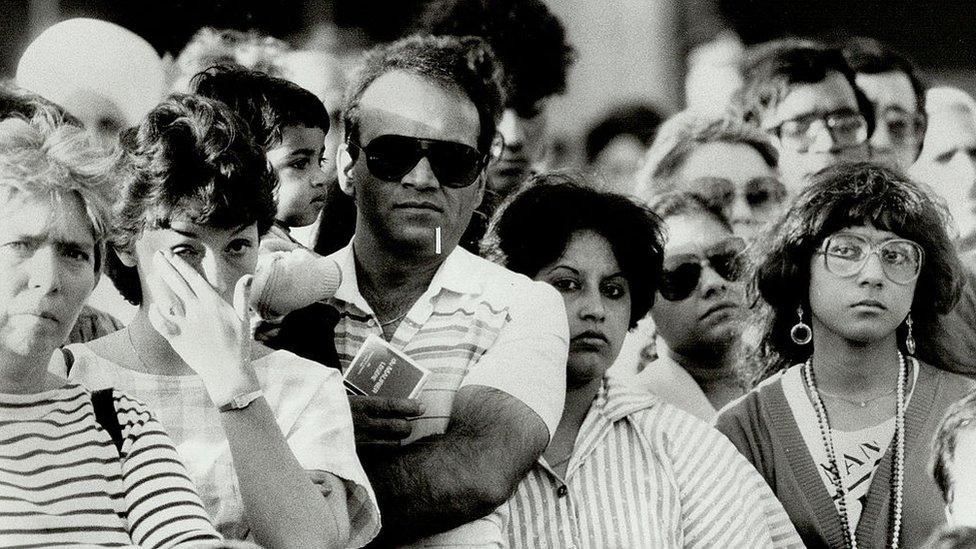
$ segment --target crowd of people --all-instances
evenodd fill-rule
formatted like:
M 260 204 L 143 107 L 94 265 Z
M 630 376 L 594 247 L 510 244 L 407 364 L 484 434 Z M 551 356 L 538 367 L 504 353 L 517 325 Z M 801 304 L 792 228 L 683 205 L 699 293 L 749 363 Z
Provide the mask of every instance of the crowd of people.
M 105 61 L 71 41 L 81 35 L 93 49 L 118 36 L 143 56 L 148 43 L 107 22 L 77 19 L 54 25 L 26 50 L 16 79 L 0 92 L 0 547 L 413 547 L 626 548 L 976 548 L 976 230 L 976 102 L 961 89 L 931 88 L 909 60 L 872 39 L 858 38 L 838 45 L 790 38 L 751 47 L 737 65 L 738 84 L 722 114 L 686 110 L 667 117 L 643 105 L 621 106 L 590 130 L 578 170 L 555 170 L 559 154 L 545 130 L 547 102 L 565 90 L 574 52 L 559 21 L 540 0 L 434 2 L 409 36 L 370 48 L 347 73 L 336 58 L 251 32 L 203 29 L 178 58 L 166 89 L 125 92 L 141 105 L 115 106 L 77 65 Z M 364 345 L 378 338 L 430 374 L 411 399 L 347 391 L 343 381 Z M 89 303 L 103 274 L 134 312 L 124 323 Z M 78 64 L 59 72 L 59 49 L 70 50 Z M 133 71 L 131 86 L 160 84 Z

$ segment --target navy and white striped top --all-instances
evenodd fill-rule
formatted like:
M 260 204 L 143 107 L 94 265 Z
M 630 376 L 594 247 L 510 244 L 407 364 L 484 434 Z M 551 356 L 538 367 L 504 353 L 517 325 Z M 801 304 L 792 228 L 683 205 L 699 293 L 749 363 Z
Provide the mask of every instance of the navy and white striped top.
M 115 391 L 112 395 L 124 441 L 120 453 L 107 433 L 96 421 L 89 391 L 78 385 L 68 384 L 59 389 L 35 394 L 0 394 L 0 547 L 61 547 L 71 545 L 131 546 L 167 548 L 220 540 L 168 436 L 143 404 Z

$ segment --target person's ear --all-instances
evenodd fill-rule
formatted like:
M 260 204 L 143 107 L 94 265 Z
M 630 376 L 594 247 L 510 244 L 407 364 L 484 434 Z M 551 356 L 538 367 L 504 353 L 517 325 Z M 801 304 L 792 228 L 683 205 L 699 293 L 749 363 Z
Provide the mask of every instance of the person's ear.
M 122 248 L 113 246 L 112 250 L 117 256 L 123 265 L 127 267 L 133 268 L 137 266 L 137 262 L 134 251 L 130 251 Z
M 351 197 L 355 197 L 355 187 L 353 182 L 353 178 L 356 161 L 353 158 L 349 150 L 349 145 L 344 142 L 339 144 L 336 151 L 336 168 L 339 185 L 343 192 Z

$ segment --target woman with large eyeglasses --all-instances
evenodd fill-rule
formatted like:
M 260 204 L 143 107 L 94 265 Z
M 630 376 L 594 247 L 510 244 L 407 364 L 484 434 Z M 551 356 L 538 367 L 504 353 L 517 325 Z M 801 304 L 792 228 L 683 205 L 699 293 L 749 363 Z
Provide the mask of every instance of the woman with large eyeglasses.
M 728 219 L 697 194 L 679 192 L 662 195 L 652 203 L 651 209 L 663 219 L 667 239 L 664 249 L 663 269 L 659 280 L 654 304 L 650 312 L 656 328 L 656 348 L 658 358 L 644 367 L 637 376 L 640 384 L 663 399 L 709 422 L 724 405 L 744 394 L 745 390 L 735 371 L 744 310 L 744 287 L 739 279 L 741 255 L 746 246 L 744 240 L 734 235 Z
M 510 502 L 509 542 L 512 548 L 618 547 L 637 548 L 682 547 L 800 547 L 799 539 L 766 483 L 724 437 L 699 419 L 637 387 L 631 378 L 607 374 L 627 333 L 653 304 L 662 261 L 663 236 L 656 214 L 620 195 L 595 190 L 570 177 L 544 173 L 529 181 L 527 188 L 505 203 L 493 219 L 485 245 L 486 251 L 512 270 L 552 285 L 564 298 L 570 335 L 564 412 L 547 449 L 522 482 Z
M 926 470 L 930 437 L 948 406 L 974 387 L 972 380 L 947 372 L 940 343 L 940 317 L 954 305 L 960 290 L 960 266 L 946 232 L 946 213 L 918 186 L 899 173 L 867 162 L 834 166 L 821 172 L 759 244 L 751 290 L 758 294 L 758 316 L 764 323 L 756 379 L 763 382 L 720 413 L 716 424 L 767 479 L 809 547 L 918 547 L 944 518 L 941 498 Z

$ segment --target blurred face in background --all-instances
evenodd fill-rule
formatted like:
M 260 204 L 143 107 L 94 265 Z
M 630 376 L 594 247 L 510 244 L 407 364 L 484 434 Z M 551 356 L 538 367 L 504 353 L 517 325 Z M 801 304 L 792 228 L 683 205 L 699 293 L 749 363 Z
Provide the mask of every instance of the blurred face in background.
M 854 89 L 844 75 L 838 71 L 830 71 L 824 80 L 814 83 L 794 84 L 780 103 L 763 116 L 761 128 L 768 133 L 773 144 L 779 152 L 779 170 L 789 194 L 794 197 L 807 185 L 809 176 L 828 166 L 844 161 L 868 160 L 869 154 L 867 123 L 859 109 Z
M 546 122 L 546 115 L 545 111 L 546 101 L 542 100 L 530 112 L 522 112 L 511 107 L 507 107 L 498 126 L 498 132 L 504 141 L 500 156 L 489 167 L 488 189 L 505 196 L 515 192 L 542 161 L 546 150 L 545 134 Z
M 927 184 L 946 202 L 956 229 L 960 235 L 964 236 L 976 230 L 976 215 L 973 211 L 974 203 L 974 185 L 976 181 L 976 114 L 963 104 L 937 106 L 928 113 L 928 126 L 921 154 L 909 173 L 914 179 Z
M 903 171 L 908 169 L 916 159 L 925 134 L 925 116 L 920 111 L 915 91 L 907 74 L 898 70 L 872 74 L 858 74 L 855 79 L 858 86 L 873 104 L 876 123 L 875 130 L 870 139 L 873 159 L 885 162 Z
M 676 175 L 683 185 L 682 190 L 694 192 L 722 211 L 732 224 L 735 235 L 748 240 L 757 234 L 781 212 L 786 196 L 785 189 L 774 168 L 768 165 L 762 155 L 750 145 L 741 143 L 713 142 L 701 145 L 689 154 Z
M 605 147 L 596 155 L 590 168 L 593 172 L 597 174 L 606 182 L 607 190 L 625 194 L 631 193 L 635 185 L 634 177 L 642 165 L 646 152 L 646 148 L 637 137 L 629 134 L 620 134 L 609 141 Z

